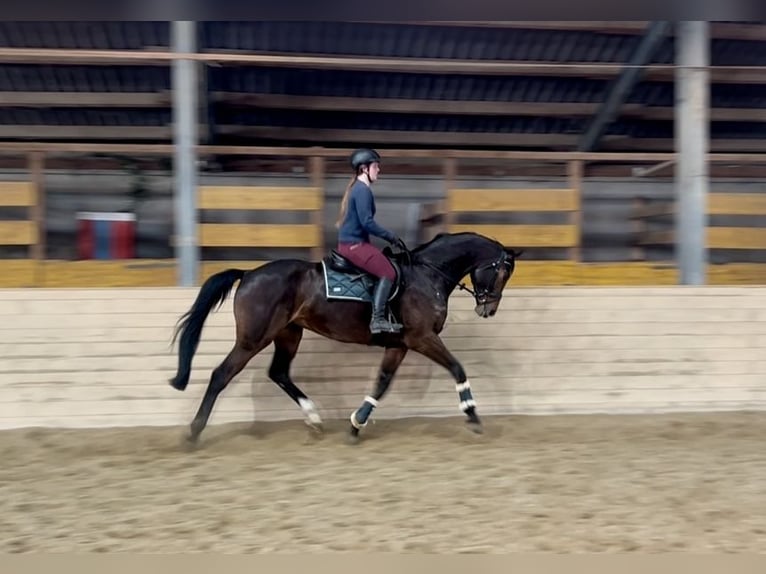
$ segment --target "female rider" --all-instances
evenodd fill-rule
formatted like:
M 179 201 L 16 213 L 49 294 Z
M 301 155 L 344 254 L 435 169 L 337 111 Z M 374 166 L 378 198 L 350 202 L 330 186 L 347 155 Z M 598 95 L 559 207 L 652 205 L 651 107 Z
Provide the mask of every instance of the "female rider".
M 340 213 L 335 226 L 339 229 L 338 244 L 338 252 L 357 266 L 379 278 L 374 291 L 372 317 L 370 325 L 371 333 L 390 332 L 399 332 L 403 325 L 390 322 L 385 316 L 386 305 L 396 277 L 395 270 L 386 256 L 370 242 L 370 235 L 377 236 L 395 245 L 401 249 L 406 250 L 404 242 L 392 232 L 380 226 L 374 219 L 376 211 L 372 185 L 378 179 L 381 156 L 373 149 L 361 148 L 352 153 L 350 161 L 354 174 L 346 189 L 341 202 Z

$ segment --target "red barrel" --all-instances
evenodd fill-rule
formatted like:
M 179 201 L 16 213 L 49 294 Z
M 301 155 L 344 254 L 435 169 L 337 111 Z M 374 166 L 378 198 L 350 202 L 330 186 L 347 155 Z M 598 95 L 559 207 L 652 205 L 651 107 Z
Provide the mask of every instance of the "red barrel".
M 77 213 L 78 225 L 77 241 L 78 251 L 78 258 L 83 259 L 97 259 L 101 260 L 130 259 L 135 257 L 135 214 L 118 212 L 81 212 Z

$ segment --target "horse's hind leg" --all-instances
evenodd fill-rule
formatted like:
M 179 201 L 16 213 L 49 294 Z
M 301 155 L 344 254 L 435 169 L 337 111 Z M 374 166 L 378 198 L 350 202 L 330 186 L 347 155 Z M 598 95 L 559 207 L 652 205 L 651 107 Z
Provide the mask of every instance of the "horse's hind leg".
M 245 347 L 238 341 L 227 356 L 213 371 L 207 388 L 198 410 L 191 424 L 191 433 L 189 437 L 189 442 L 196 442 L 200 434 L 206 426 L 216 400 L 219 395 L 229 383 L 246 365 L 252 357 L 265 347 L 267 343 L 259 347 Z
M 322 431 L 322 421 L 312 400 L 299 388 L 295 385 L 289 374 L 290 366 L 296 354 L 303 335 L 303 328 L 292 323 L 280 331 L 274 339 L 275 350 L 268 373 L 269 378 L 274 382 L 300 406 L 306 418 L 305 422 L 310 428 L 318 432 Z
M 366 396 L 361 406 L 355 411 L 351 415 L 350 419 L 351 423 L 349 439 L 352 444 L 357 442 L 360 430 L 366 425 L 371 414 L 388 390 L 392 381 L 408 350 L 406 347 L 392 347 L 386 348 L 379 372 L 375 387 L 371 395 Z

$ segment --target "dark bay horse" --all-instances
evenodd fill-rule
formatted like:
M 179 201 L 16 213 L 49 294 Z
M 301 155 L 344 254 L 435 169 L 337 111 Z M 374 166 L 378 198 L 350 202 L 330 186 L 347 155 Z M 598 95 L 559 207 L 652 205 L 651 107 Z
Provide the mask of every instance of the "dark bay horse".
M 513 273 L 519 252 L 507 250 L 498 242 L 475 233 L 440 234 L 411 251 L 394 254 L 386 250 L 399 272 L 397 293 L 390 301 L 389 308 L 403 326 L 401 333 L 370 334 L 371 307 L 369 302 L 328 300 L 322 262 L 311 262 L 299 259 L 278 259 L 251 270 L 229 269 L 210 276 L 203 284 L 191 308 L 180 319 L 172 341 L 180 335 L 178 370 L 170 385 L 178 390 L 184 390 L 189 382 L 192 360 L 200 339 L 204 322 L 213 308 L 223 303 L 236 282 L 241 281 L 233 301 L 237 337 L 230 352 L 214 370 L 199 408 L 191 424 L 190 442 L 195 442 L 206 425 L 217 397 L 255 355 L 273 342 L 275 352 L 267 375 L 300 406 L 310 427 L 321 430 L 321 420 L 313 402 L 292 380 L 289 371 L 305 329 L 337 341 L 383 347 L 384 353 L 374 390 L 351 415 L 350 437 L 355 440 L 384 394 L 410 348 L 447 369 L 455 379 L 459 405 L 473 431 L 481 433 L 481 424 L 464 368 L 446 347 L 439 336 L 448 314 L 448 298 L 457 286 L 472 293 L 476 301 L 475 312 L 484 319 L 496 313 L 506 284 Z M 470 274 L 473 290 L 459 282 Z

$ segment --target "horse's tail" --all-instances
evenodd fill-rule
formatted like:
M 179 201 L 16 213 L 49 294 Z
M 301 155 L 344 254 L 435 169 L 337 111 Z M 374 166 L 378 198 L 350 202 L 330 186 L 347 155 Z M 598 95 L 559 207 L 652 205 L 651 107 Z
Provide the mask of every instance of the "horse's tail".
M 178 390 L 183 391 L 188 384 L 191 372 L 191 364 L 199 342 L 204 323 L 214 306 L 220 306 L 225 300 L 236 282 L 244 277 L 245 271 L 238 269 L 228 269 L 211 276 L 204 282 L 191 308 L 180 318 L 175 330 L 172 341 L 174 342 L 180 333 L 178 370 L 175 377 L 169 380 L 171 386 Z

